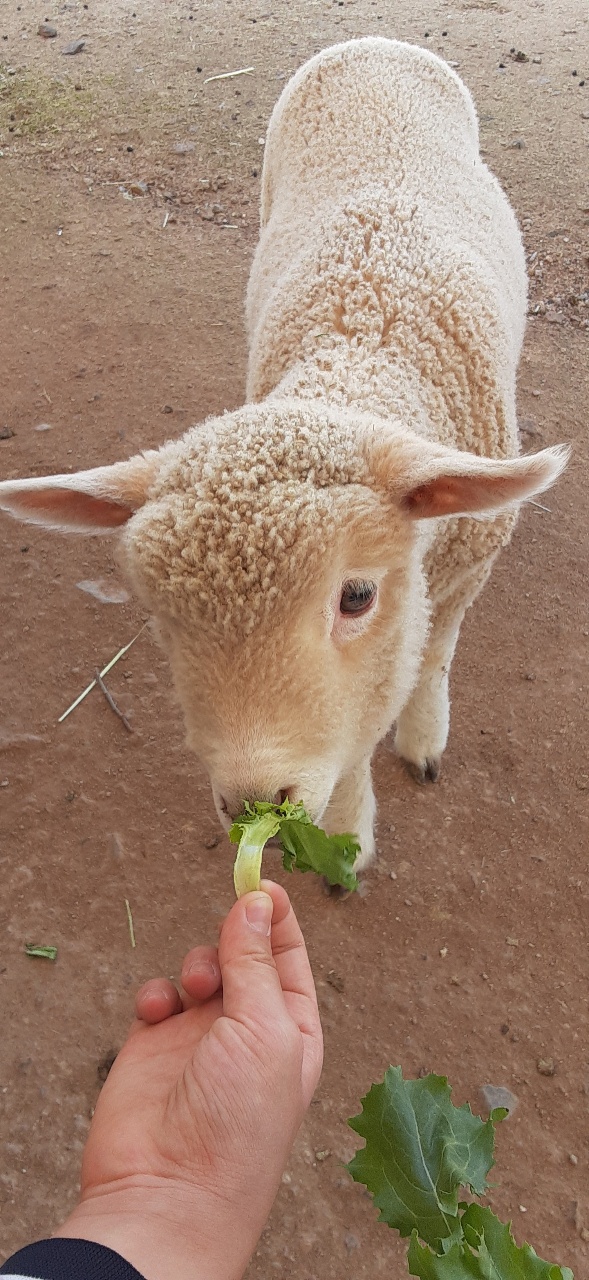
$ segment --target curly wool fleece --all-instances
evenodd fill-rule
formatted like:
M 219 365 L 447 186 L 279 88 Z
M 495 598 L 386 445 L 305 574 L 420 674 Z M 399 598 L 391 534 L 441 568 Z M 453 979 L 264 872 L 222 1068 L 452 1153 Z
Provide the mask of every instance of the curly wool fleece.
M 515 373 L 524 331 L 526 304 L 525 258 L 515 217 L 500 187 L 479 156 L 477 120 L 470 94 L 450 67 L 429 52 L 385 39 L 364 39 L 328 49 L 305 65 L 286 87 L 274 111 L 268 131 L 262 192 L 262 231 L 250 278 L 247 307 L 250 338 L 248 397 L 256 400 L 282 389 L 399 418 L 428 437 L 491 457 L 518 453 L 514 397 Z
M 350 521 L 351 486 L 366 486 L 370 480 L 370 468 L 358 449 L 358 419 L 321 406 L 287 401 L 245 407 L 195 428 L 159 452 L 157 474 L 146 505 L 133 517 L 126 538 L 129 571 L 140 580 L 146 600 L 158 602 L 170 617 L 186 622 L 197 619 L 225 635 L 247 636 L 265 615 L 291 610 L 318 565 L 332 547 L 338 526 Z M 381 519 L 384 502 L 365 488 L 356 494 L 356 519 L 368 517 L 370 507 Z

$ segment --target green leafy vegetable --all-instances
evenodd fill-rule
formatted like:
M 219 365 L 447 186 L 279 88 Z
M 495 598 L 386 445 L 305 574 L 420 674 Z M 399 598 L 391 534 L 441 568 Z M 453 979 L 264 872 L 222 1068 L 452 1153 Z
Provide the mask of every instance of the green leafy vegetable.
M 44 958 L 52 961 L 56 960 L 58 952 L 56 946 L 49 946 L 26 943 L 24 947 L 25 952 L 28 956 L 35 957 Z
M 413 1232 L 408 1254 L 409 1273 L 423 1280 L 574 1280 L 571 1269 L 542 1261 L 528 1243 L 518 1248 L 513 1238 L 509 1226 L 500 1222 L 490 1209 L 471 1203 L 462 1216 L 461 1223 L 464 1235 L 463 1239 L 454 1243 L 446 1253 L 440 1256 L 418 1243 L 417 1232 Z
M 268 840 L 278 835 L 283 851 L 283 864 L 286 870 L 314 871 L 325 876 L 331 885 L 340 885 L 349 890 L 354 890 L 358 884 L 352 868 L 361 847 L 355 837 L 349 834 L 330 836 L 314 825 L 301 804 L 292 804 L 287 800 L 279 806 L 260 801 L 253 805 L 245 804 L 243 813 L 234 823 L 229 832 L 230 841 L 239 845 L 234 868 L 234 883 L 237 896 L 259 888 L 263 849 Z
M 380 1211 L 380 1219 L 406 1237 L 411 1236 L 408 1254 L 409 1271 L 422 1280 L 575 1280 L 570 1269 L 542 1261 L 528 1244 L 517 1247 L 509 1227 L 499 1221 L 488 1208 L 459 1201 L 460 1187 L 467 1187 L 477 1196 L 485 1194 L 487 1176 L 494 1163 L 494 1125 L 508 1114 L 503 1108 L 493 1111 L 486 1122 L 473 1115 L 468 1106 L 457 1108 L 451 1103 L 451 1091 L 445 1078 L 431 1075 L 419 1080 L 404 1080 L 400 1068 L 390 1067 L 381 1084 L 374 1085 L 362 1101 L 362 1113 L 348 1122 L 365 1140 L 366 1146 L 358 1151 L 348 1167 L 353 1178 L 367 1187 Z
M 467 1186 L 478 1195 L 484 1194 L 487 1175 L 493 1164 L 494 1129 L 491 1118 L 485 1123 L 473 1114 L 468 1106 L 457 1108 L 451 1103 L 451 1091 L 445 1078 L 430 1075 L 423 1079 L 404 1081 L 400 1067 L 387 1069 L 383 1083 L 372 1087 L 362 1103 L 362 1114 L 350 1121 L 350 1126 L 366 1140 L 366 1147 L 358 1152 L 348 1167 L 352 1177 L 367 1186 L 380 1210 L 380 1217 L 404 1236 L 409 1236 L 415 1227 L 426 1242 L 439 1250 L 442 1241 L 455 1235 L 458 1227 L 458 1188 Z

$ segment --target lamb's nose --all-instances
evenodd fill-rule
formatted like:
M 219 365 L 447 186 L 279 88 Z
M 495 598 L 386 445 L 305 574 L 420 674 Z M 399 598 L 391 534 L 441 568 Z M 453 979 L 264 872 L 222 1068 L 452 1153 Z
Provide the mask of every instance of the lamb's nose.
M 277 790 L 272 798 L 268 792 L 251 793 L 245 797 L 219 795 L 219 807 L 223 813 L 233 820 L 237 819 L 243 811 L 245 800 L 252 805 L 257 801 L 267 801 L 271 799 L 272 803 L 279 805 L 283 804 L 287 799 L 293 800 L 293 788 L 286 787 Z

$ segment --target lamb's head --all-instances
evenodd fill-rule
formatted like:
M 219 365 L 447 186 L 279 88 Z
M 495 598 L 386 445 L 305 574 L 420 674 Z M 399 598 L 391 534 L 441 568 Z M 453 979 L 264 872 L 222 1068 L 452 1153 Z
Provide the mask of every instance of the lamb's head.
M 0 484 L 0 507 L 23 519 L 58 529 L 97 532 L 120 528 L 122 559 L 131 583 L 156 620 L 186 720 L 189 743 L 208 769 L 219 814 L 225 826 L 247 800 L 285 796 L 302 801 L 315 820 L 321 820 L 336 784 L 370 753 L 404 704 L 416 679 L 427 630 L 427 601 L 422 565 L 423 545 L 433 517 L 494 512 L 548 486 L 565 463 L 556 450 L 513 461 L 495 462 L 431 445 L 404 428 L 361 416 L 276 398 L 192 428 L 181 440 L 124 463 L 72 475 Z

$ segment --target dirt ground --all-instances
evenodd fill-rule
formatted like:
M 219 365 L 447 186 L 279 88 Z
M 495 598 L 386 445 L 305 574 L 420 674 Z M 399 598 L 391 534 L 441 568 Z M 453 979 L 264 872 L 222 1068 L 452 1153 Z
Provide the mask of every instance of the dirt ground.
M 453 671 L 453 726 L 440 783 L 422 790 L 407 779 L 386 743 L 376 759 L 379 859 L 359 894 L 338 905 L 308 876 L 288 881 L 314 960 L 326 1038 L 326 1070 L 249 1274 L 252 1280 L 275 1274 L 295 1280 L 404 1275 L 403 1252 L 342 1166 L 356 1147 L 345 1121 L 390 1062 L 411 1076 L 429 1068 L 449 1076 L 457 1099 L 482 1109 L 481 1085 L 505 1085 L 520 1099 L 516 1114 L 500 1128 L 493 1207 L 544 1256 L 571 1266 L 580 1280 L 589 1270 L 588 760 L 587 465 L 589 226 L 589 15 L 585 0 L 461 0 L 447 4 L 381 0 L 199 0 L 76 0 L 53 9 L 5 0 L 0 18 L 0 476 L 7 478 L 98 465 L 161 442 L 212 412 L 238 405 L 243 393 L 245 358 L 242 300 L 257 229 L 259 178 L 266 121 L 283 82 L 309 55 L 335 40 L 376 32 L 425 44 L 455 64 L 477 99 L 485 158 L 501 179 L 522 221 L 531 268 L 530 319 L 518 390 L 524 449 L 570 440 L 576 447 L 569 473 L 539 506 L 529 506 L 482 599 L 467 618 Z M 1 825 L 0 1254 L 51 1231 L 75 1201 L 80 1157 L 107 1056 L 122 1044 L 136 986 L 151 974 L 174 974 L 187 947 L 215 937 L 218 922 L 232 902 L 231 849 L 218 830 L 206 779 L 186 749 L 165 661 L 146 630 L 108 680 L 133 725 L 130 735 L 96 691 L 60 726 L 56 720 L 101 665 L 138 632 L 144 617 L 134 602 L 101 603 L 76 586 L 85 579 L 121 588 L 109 541 L 57 538 L 2 520 L 0 745 Z M 28 941 L 58 946 L 56 964 L 24 955 Z M 206 77 L 246 67 L 254 73 L 204 84 Z M 63 46 L 77 37 L 87 40 L 80 54 L 64 56 Z M 130 902 L 138 945 L 132 950 L 124 900 Z M 57 39 L 36 35 L 44 19 L 55 22 Z

